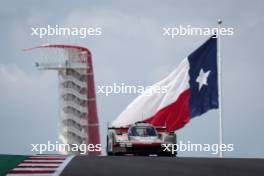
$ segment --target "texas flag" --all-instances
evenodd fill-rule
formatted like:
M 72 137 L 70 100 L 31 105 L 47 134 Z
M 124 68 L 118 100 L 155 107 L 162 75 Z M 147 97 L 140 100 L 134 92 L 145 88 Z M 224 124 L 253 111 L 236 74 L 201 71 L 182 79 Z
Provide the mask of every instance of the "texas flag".
M 127 126 L 139 121 L 144 121 L 152 124 L 156 126 L 166 126 L 168 131 L 174 131 L 181 128 L 193 118 L 201 115 L 211 109 L 218 109 L 218 83 L 217 60 L 217 40 L 216 36 L 213 36 L 181 62 L 177 68 L 165 78 L 153 85 L 150 89 L 155 89 L 157 86 L 162 87 L 166 87 L 166 93 L 152 90 L 153 94 L 149 95 L 150 90 L 147 90 L 128 105 L 128 106 L 111 125 L 115 127 Z

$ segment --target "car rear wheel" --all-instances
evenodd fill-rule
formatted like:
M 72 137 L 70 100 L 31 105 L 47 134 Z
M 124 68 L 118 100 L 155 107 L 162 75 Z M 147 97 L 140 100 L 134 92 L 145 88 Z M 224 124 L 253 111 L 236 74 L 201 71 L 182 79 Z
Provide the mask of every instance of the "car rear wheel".
M 114 153 L 110 151 L 109 148 L 110 147 L 109 144 L 109 138 L 107 136 L 107 144 L 106 148 L 107 154 L 108 156 L 112 156 L 113 154 Z

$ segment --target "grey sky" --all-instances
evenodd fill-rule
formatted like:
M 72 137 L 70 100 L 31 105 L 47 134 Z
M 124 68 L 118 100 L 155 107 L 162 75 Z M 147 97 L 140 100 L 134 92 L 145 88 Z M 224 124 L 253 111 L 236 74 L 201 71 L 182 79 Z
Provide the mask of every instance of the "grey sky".
M 56 142 L 58 134 L 58 89 L 56 72 L 37 71 L 34 66 L 34 62 L 38 56 L 34 53 L 22 52 L 21 49 L 47 43 L 58 43 L 75 44 L 90 48 L 93 56 L 96 85 L 107 85 L 115 83 L 113 82 L 148 86 L 161 79 L 171 72 L 179 63 L 186 56 L 205 41 L 207 37 L 177 37 L 173 40 L 162 36 L 162 28 L 189 24 L 196 27 L 215 27 L 218 18 L 223 19 L 225 27 L 234 27 L 235 35 L 223 38 L 223 97 L 224 143 L 235 143 L 235 151 L 225 155 L 231 157 L 264 157 L 264 131 L 263 126 L 264 122 L 263 113 L 264 106 L 263 79 L 264 72 L 263 67 L 264 61 L 262 45 L 264 21 L 263 1 L 227 1 L 192 0 L 186 1 L 91 1 L 27 1 L 9 1 L 1 2 L 0 13 L 1 26 L 0 39 L 1 56 L 0 63 L 0 138 L 1 142 L 0 153 L 30 154 L 30 143 L 45 143 L 49 140 Z M 184 128 L 178 131 L 178 140 L 189 141 L 193 143 L 218 143 L 218 124 L 217 111 L 215 110 L 193 120 Z M 30 27 L 39 27 L 49 25 L 56 25 L 78 27 L 102 26 L 103 36 L 94 36 L 83 39 L 76 37 L 46 37 L 42 39 L 32 37 Z M 106 135 L 106 122 L 114 120 L 118 115 L 137 95 L 117 95 L 105 96 L 100 93 L 97 97 L 99 115 L 101 124 L 101 139 L 104 146 Z M 215 156 L 208 153 L 192 152 L 182 152 L 180 156 Z

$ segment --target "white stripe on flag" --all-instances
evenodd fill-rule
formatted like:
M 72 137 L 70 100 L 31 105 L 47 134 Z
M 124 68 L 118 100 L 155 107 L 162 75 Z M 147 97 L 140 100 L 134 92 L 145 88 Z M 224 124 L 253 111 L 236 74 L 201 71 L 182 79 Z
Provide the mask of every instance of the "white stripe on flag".
M 153 85 L 129 104 L 123 112 L 116 118 L 112 124 L 112 126 L 117 127 L 126 126 L 132 124 L 136 122 L 145 120 L 154 116 L 157 112 L 171 104 L 177 100 L 180 95 L 190 87 L 189 84 L 189 63 L 188 58 L 185 58 L 175 70 L 162 80 Z M 154 90 L 158 88 L 157 87 L 161 89 L 166 87 L 166 92 L 158 92 Z M 153 94 L 149 94 L 150 91 Z

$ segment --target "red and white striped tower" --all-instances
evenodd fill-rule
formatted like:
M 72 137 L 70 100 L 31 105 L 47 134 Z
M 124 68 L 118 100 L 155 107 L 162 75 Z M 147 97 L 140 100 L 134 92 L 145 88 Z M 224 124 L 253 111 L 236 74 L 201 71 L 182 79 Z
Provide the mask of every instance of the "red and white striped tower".
M 39 49 L 42 55 L 41 60 L 36 63 L 37 69 L 54 70 L 58 70 L 59 80 L 60 98 L 59 96 L 60 107 L 59 111 L 60 117 L 60 133 L 59 137 L 63 144 L 95 144 L 93 145 L 100 144 L 99 125 L 96 103 L 96 99 L 93 70 L 92 57 L 91 53 L 87 48 L 70 45 L 44 45 L 25 50 Z M 87 153 L 90 155 L 100 155 L 101 151 L 92 151 Z

